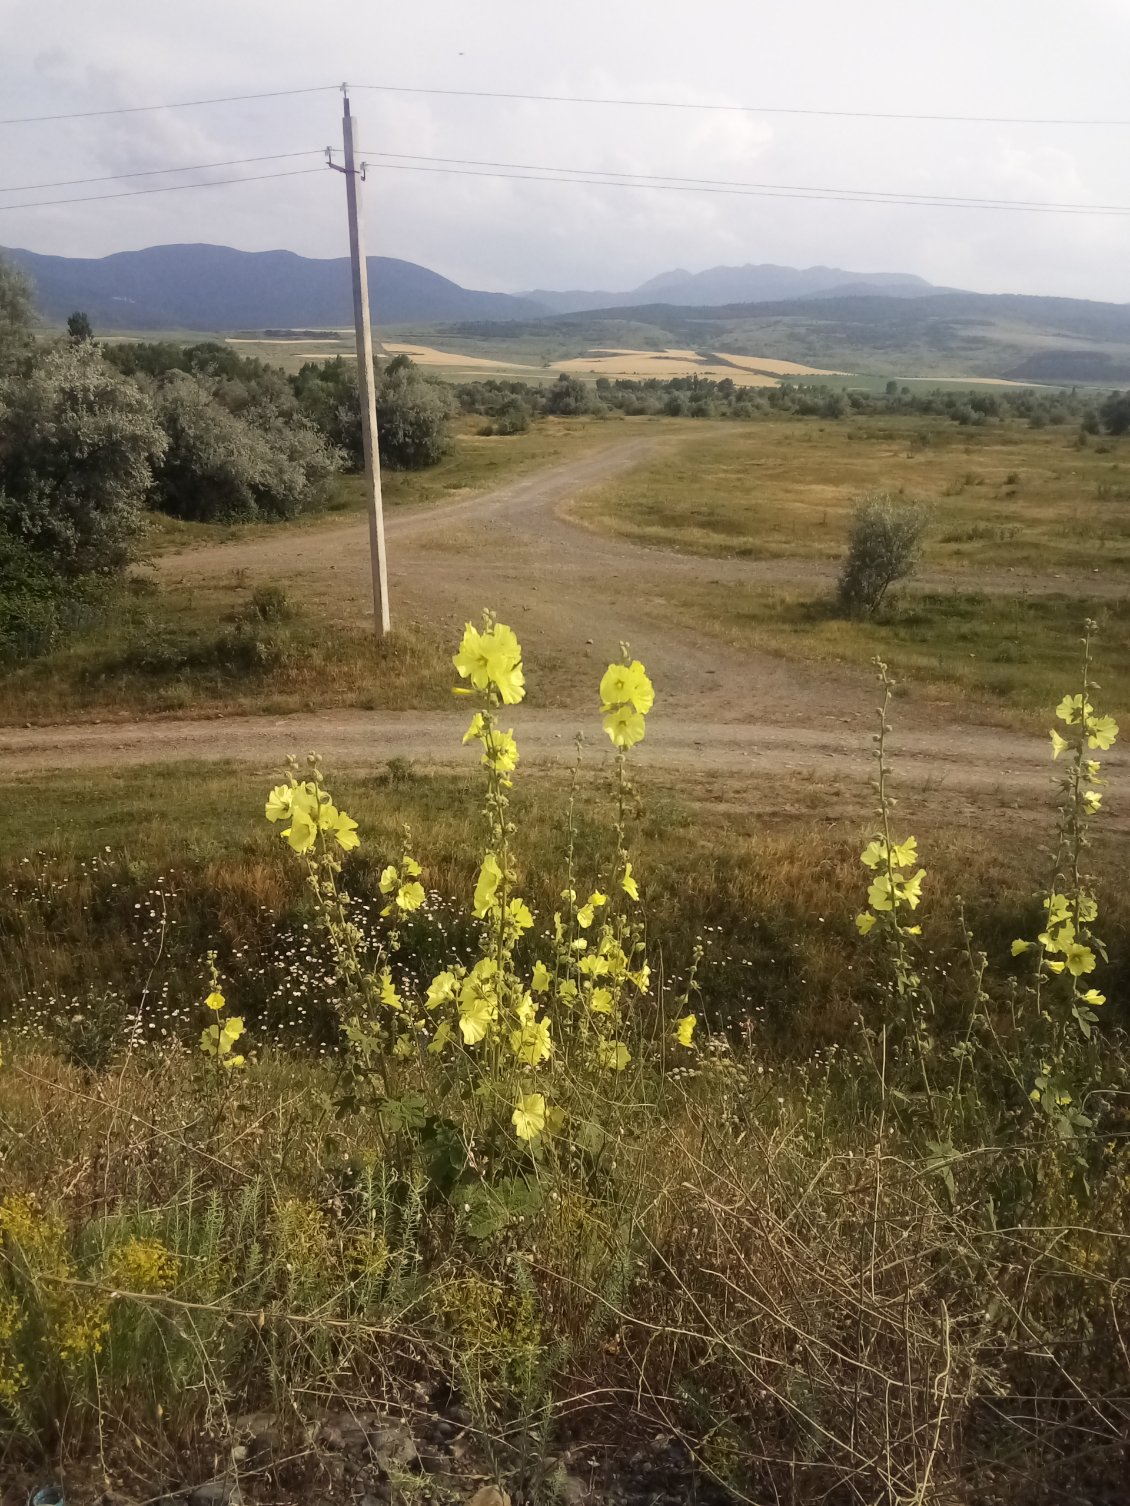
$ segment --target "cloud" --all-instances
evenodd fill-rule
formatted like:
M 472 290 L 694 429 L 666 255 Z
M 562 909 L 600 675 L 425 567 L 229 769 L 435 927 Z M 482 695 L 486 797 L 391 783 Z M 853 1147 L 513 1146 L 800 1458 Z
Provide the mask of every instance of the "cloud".
M 353 0 L 323 0 L 315 12 L 297 0 L 195 0 L 192 7 L 153 6 L 148 0 L 57 0 L 49 7 L 11 0 L 0 78 L 6 115 L 40 114 L 331 84 L 344 74 L 364 83 L 741 105 L 1010 116 L 1122 117 L 1130 12 L 1123 0 L 1083 0 L 1071 9 L 1043 0 L 952 0 L 943 17 L 920 6 L 901 9 L 895 26 L 888 0 L 811 0 L 804 8 L 723 4 L 698 14 L 676 0 L 577 0 L 557 9 L 509 0 L 470 10 L 462 0 L 432 0 L 424 7 L 375 8 Z M 628 288 L 662 270 L 748 260 L 913 271 L 947 284 L 1130 300 L 1125 220 L 545 183 L 407 169 L 374 168 L 368 192 L 370 244 L 480 287 L 578 286 Z M 354 99 L 370 151 L 827 188 L 1122 203 L 1124 133 L 1093 128 L 983 125 L 567 104 L 357 90 Z M 285 246 L 312 256 L 345 254 L 341 179 L 328 174 L 0 213 L 0 242 L 79 256 L 165 241 L 210 240 L 256 249 Z M 225 105 L 6 128 L 5 183 L 36 183 L 319 148 L 340 139 L 340 101 L 327 92 Z M 97 185 L 46 195 L 0 194 L 0 205 L 105 191 Z M 231 170 L 250 177 L 291 167 L 283 162 Z M 105 185 L 108 191 L 159 185 L 158 178 Z

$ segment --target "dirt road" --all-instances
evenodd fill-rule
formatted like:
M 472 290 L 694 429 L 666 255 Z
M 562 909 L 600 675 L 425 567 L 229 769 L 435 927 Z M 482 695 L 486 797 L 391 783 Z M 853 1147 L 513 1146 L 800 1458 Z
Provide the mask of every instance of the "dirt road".
M 566 505 L 586 489 L 655 457 L 667 441 L 659 437 L 617 442 L 478 496 L 389 517 L 392 598 L 395 618 L 440 627 L 450 638 L 488 602 L 517 629 L 525 647 L 531 697 L 513 716 L 526 760 L 546 764 L 569 758 L 575 729 L 583 726 L 597 748 L 603 743 L 593 701 L 599 671 L 623 639 L 648 663 L 659 698 L 640 757 L 645 765 L 739 774 L 777 771 L 788 778 L 868 778 L 876 692 L 869 674 L 840 666 L 810 666 L 726 646 L 704 636 L 672 611 L 666 595 L 700 582 L 749 583 L 767 567 L 674 554 L 591 532 L 570 519 Z M 0 729 L 0 772 L 143 762 L 229 759 L 265 767 L 314 748 L 336 763 L 379 767 L 391 757 L 410 758 L 427 767 L 467 766 L 459 741 L 466 710 L 454 704 L 450 713 L 333 711 L 312 715 L 155 720 Z M 248 581 L 302 577 L 302 593 L 346 621 L 369 611 L 367 525 L 337 520 L 298 532 L 292 530 L 167 554 L 157 562 L 162 580 L 188 585 L 241 572 Z M 955 791 L 997 791 L 1004 803 L 1048 789 L 1048 746 L 1042 739 L 984 726 L 962 725 L 961 707 L 906 698 L 896 703 L 894 747 L 907 785 Z M 551 705 L 539 692 L 538 669 L 548 665 L 564 690 Z M 783 570 L 820 572 L 797 561 L 767 562 Z

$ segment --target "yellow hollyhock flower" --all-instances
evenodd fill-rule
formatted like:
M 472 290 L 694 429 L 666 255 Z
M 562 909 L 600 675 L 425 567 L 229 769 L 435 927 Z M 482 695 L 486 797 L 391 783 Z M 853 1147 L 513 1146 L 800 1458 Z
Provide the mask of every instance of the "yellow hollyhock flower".
M 869 912 L 861 912 L 855 918 L 855 925 L 860 935 L 865 936 L 871 931 L 877 922 L 876 916 Z
M 642 715 L 646 715 L 654 705 L 654 688 L 642 663 L 636 659 L 629 664 L 610 664 L 602 678 L 599 691 L 602 705 L 606 711 L 620 705 L 627 704 Z
M 602 987 L 594 989 L 589 1000 L 589 1007 L 593 1013 L 602 1014 L 610 1014 L 612 1010 L 613 998 L 611 990 Z
M 1011 955 L 1014 957 L 1020 956 L 1030 950 L 1031 943 L 1022 939 L 1015 939 L 1011 945 Z
M 342 851 L 351 851 L 360 846 L 360 840 L 357 835 L 358 823 L 345 812 L 337 810 L 328 826 Z M 328 809 L 333 810 L 332 806 Z
M 596 1055 L 598 1064 L 603 1067 L 616 1072 L 623 1071 L 629 1064 L 632 1058 L 629 1049 L 621 1042 L 600 1040 L 597 1045 Z
M 1102 1006 L 1106 1001 L 1106 996 L 1097 989 L 1092 988 L 1083 993 L 1082 998 L 1085 1003 L 1094 1007 Z
M 209 993 L 205 1000 L 205 1004 L 208 1009 L 217 1012 L 225 1008 L 226 1000 L 222 991 L 216 989 Z
M 469 1045 L 475 1044 L 484 1039 L 492 1022 L 496 1017 L 496 1006 L 492 999 L 480 994 L 462 1002 L 459 1023 L 464 1042 Z
M 315 844 L 318 830 L 317 816 L 305 806 L 301 806 L 296 802 L 291 812 L 291 825 L 280 833 L 295 853 L 302 855 L 309 851 Z
M 1069 725 L 1077 724 L 1093 714 L 1093 706 L 1080 694 L 1074 695 L 1065 695 L 1057 707 L 1055 714 L 1057 718 Z
M 514 898 L 507 904 L 507 916 L 518 932 L 523 932 L 532 928 L 534 922 L 532 914 L 525 902 L 519 898 Z
M 484 738 L 482 761 L 485 766 L 492 767 L 501 773 L 510 773 L 514 771 L 519 761 L 519 751 L 512 729 L 505 732 L 497 731 L 489 738 Z
M 1070 745 L 1055 729 L 1051 729 L 1049 733 L 1052 746 L 1052 752 L 1053 760 L 1058 760 L 1062 753 L 1068 749 Z
M 530 1020 L 520 1028 L 510 1031 L 510 1049 L 520 1062 L 530 1066 L 536 1066 L 548 1058 L 552 1052 L 551 1033 L 551 1022 L 546 1016 L 537 1021 Z
M 1053 893 L 1043 901 L 1043 906 L 1048 912 L 1047 924 L 1050 929 L 1071 921 L 1071 907 L 1069 899 L 1061 893 Z
M 500 623 L 482 633 L 468 622 L 458 653 L 453 658 L 453 665 L 462 678 L 469 679 L 473 688 L 481 692 L 493 685 L 504 704 L 516 704 L 524 698 L 524 676 L 521 664 L 521 648 L 512 629 Z
M 429 985 L 426 996 L 426 1007 L 430 1010 L 437 1008 L 441 1004 L 448 1002 L 454 997 L 457 978 L 454 973 L 446 969 L 435 976 Z
M 625 870 L 621 882 L 622 890 L 634 901 L 639 901 L 639 891 L 637 882 L 633 876 L 633 864 L 628 860 L 625 864 Z
M 497 891 L 502 878 L 501 868 L 494 854 L 489 852 L 484 857 L 474 894 L 474 915 L 478 918 L 483 918 L 495 907 Z
M 420 908 L 425 900 L 425 891 L 422 885 L 417 881 L 413 880 L 403 885 L 398 889 L 395 902 L 398 909 L 405 914 L 411 913 Z
M 678 1044 L 685 1047 L 691 1047 L 694 1032 L 697 1022 L 697 1017 L 692 1013 L 678 1019 L 674 1033 L 675 1039 Z
M 385 968 L 382 972 L 380 978 L 380 999 L 385 1006 L 397 1011 L 402 1010 L 402 1002 L 389 969 Z
M 273 788 L 270 792 L 266 803 L 265 812 L 266 819 L 273 823 L 286 819 L 290 815 L 293 788 L 288 784 L 283 784 Z
M 546 1122 L 546 1106 L 544 1096 L 538 1092 L 519 1096 L 511 1119 L 517 1135 L 521 1139 L 527 1141 L 533 1140 L 544 1131 Z
M 484 1038 L 497 1015 L 497 999 L 496 986 L 497 964 L 493 959 L 482 959 L 475 966 L 470 974 L 464 979 L 460 993 L 460 1028 L 466 1044 L 473 1044 Z
M 1096 966 L 1096 958 L 1091 949 L 1077 942 L 1071 942 L 1064 950 L 1066 966 L 1069 973 L 1074 977 L 1079 977 L 1094 970 Z
M 632 747 L 642 740 L 645 734 L 645 722 L 643 714 L 632 709 L 630 705 L 625 704 L 607 712 L 603 717 L 601 724 L 615 746 L 626 749 Z
M 548 990 L 551 980 L 551 975 L 543 962 L 537 961 L 534 966 L 531 983 L 532 989 L 536 992 L 544 992 Z
M 1106 715 L 1089 721 L 1087 725 L 1087 746 L 1092 749 L 1107 750 L 1112 746 L 1118 735 L 1119 729 L 1118 725 L 1112 717 Z

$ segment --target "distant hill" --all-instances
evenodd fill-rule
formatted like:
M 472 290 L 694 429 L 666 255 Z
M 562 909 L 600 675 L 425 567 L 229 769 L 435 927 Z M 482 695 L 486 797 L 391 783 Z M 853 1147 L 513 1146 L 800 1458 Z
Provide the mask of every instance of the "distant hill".
M 992 295 L 938 290 L 921 297 L 882 295 L 856 288 L 773 302 L 737 303 L 718 307 L 631 304 L 510 324 L 463 323 L 435 333 L 435 339 L 469 342 L 478 353 L 489 354 L 491 345 L 533 339 L 556 359 L 599 347 L 662 348 L 668 346 L 790 360 L 834 370 L 885 376 L 981 377 L 1053 384 L 1126 385 L 1130 380 L 1130 305 L 1013 294 Z
M 93 259 L 47 256 L 19 249 L 5 251 L 35 282 L 38 309 L 44 318 L 57 323 L 78 308 L 86 312 L 96 328 L 136 330 L 169 329 L 216 331 L 238 328 L 349 326 L 353 317 L 348 259 L 310 259 L 287 251 L 245 252 L 222 246 L 187 244 L 160 246 Z M 541 305 L 509 295 L 468 290 L 430 270 L 407 261 L 370 256 L 368 264 L 373 321 L 386 325 L 444 320 L 529 318 L 546 312 Z
M 769 264 L 717 267 L 695 274 L 679 268 L 654 277 L 628 293 L 574 290 L 560 291 L 538 289 L 524 295 L 554 313 L 571 313 L 603 309 L 646 306 L 657 303 L 681 306 L 715 307 L 739 303 L 758 303 L 832 294 L 877 293 L 889 296 L 920 296 L 931 292 L 934 286 L 919 276 L 900 273 L 855 273 L 840 268 L 820 266 L 803 269 Z

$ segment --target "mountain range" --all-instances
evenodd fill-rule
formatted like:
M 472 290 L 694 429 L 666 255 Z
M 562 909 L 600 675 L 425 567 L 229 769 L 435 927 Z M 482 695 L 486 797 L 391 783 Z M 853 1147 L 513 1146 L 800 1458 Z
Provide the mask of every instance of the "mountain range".
M 48 256 L 15 248 L 3 253 L 32 277 L 41 316 L 59 323 L 77 309 L 85 311 L 95 327 L 105 330 L 159 330 L 216 331 L 247 328 L 352 325 L 353 315 L 350 271 L 348 259 L 311 259 L 287 251 L 245 252 L 222 246 L 189 244 L 158 246 L 91 259 Z M 547 310 L 536 302 L 504 294 L 469 290 L 415 263 L 384 257 L 367 259 L 374 321 L 384 325 L 464 319 L 499 320 L 543 315 Z
M 44 255 L 16 248 L 4 252 L 34 280 L 41 315 L 57 324 L 78 308 L 85 311 L 97 328 L 121 330 L 216 330 L 309 326 L 346 327 L 353 321 L 350 276 L 347 259 L 310 259 L 287 251 L 245 252 L 222 246 L 187 244 L 159 246 L 92 259 Z M 374 322 L 385 325 L 461 320 L 515 320 L 592 310 L 656 304 L 705 307 L 811 297 L 862 294 L 915 297 L 935 291 L 923 278 L 899 273 L 855 273 L 832 267 L 793 268 L 773 265 L 720 266 L 696 274 L 680 269 L 661 274 L 628 292 L 538 290 L 521 296 L 471 290 L 416 264 L 393 258 L 369 257 L 368 265 Z
M 856 273 L 824 266 L 802 269 L 765 265 L 669 271 L 626 293 L 536 290 L 523 296 L 471 290 L 410 261 L 372 256 L 368 264 L 374 322 L 383 327 L 431 325 L 436 340 L 509 345 L 532 340 L 535 348 L 572 356 L 596 346 L 680 347 L 771 356 L 860 373 L 961 375 L 1041 382 L 1083 382 L 1114 385 L 1130 382 L 1130 306 L 1066 298 L 979 294 L 938 287 L 907 273 Z M 274 331 L 348 328 L 353 323 L 349 263 L 344 259 L 309 259 L 284 250 L 252 253 L 212 245 L 165 245 L 93 259 L 47 256 L 19 249 L 4 253 L 33 278 L 40 315 L 57 326 L 75 310 L 85 311 L 97 331 Z
M 742 266 L 719 266 L 694 274 L 682 268 L 660 274 L 628 292 L 535 290 L 521 296 L 540 304 L 553 314 L 663 304 L 704 307 L 779 301 L 815 296 L 869 294 L 916 297 L 934 291 L 933 285 L 917 275 L 896 273 L 856 273 L 833 267 L 819 266 L 801 269 L 771 264 L 746 264 Z

